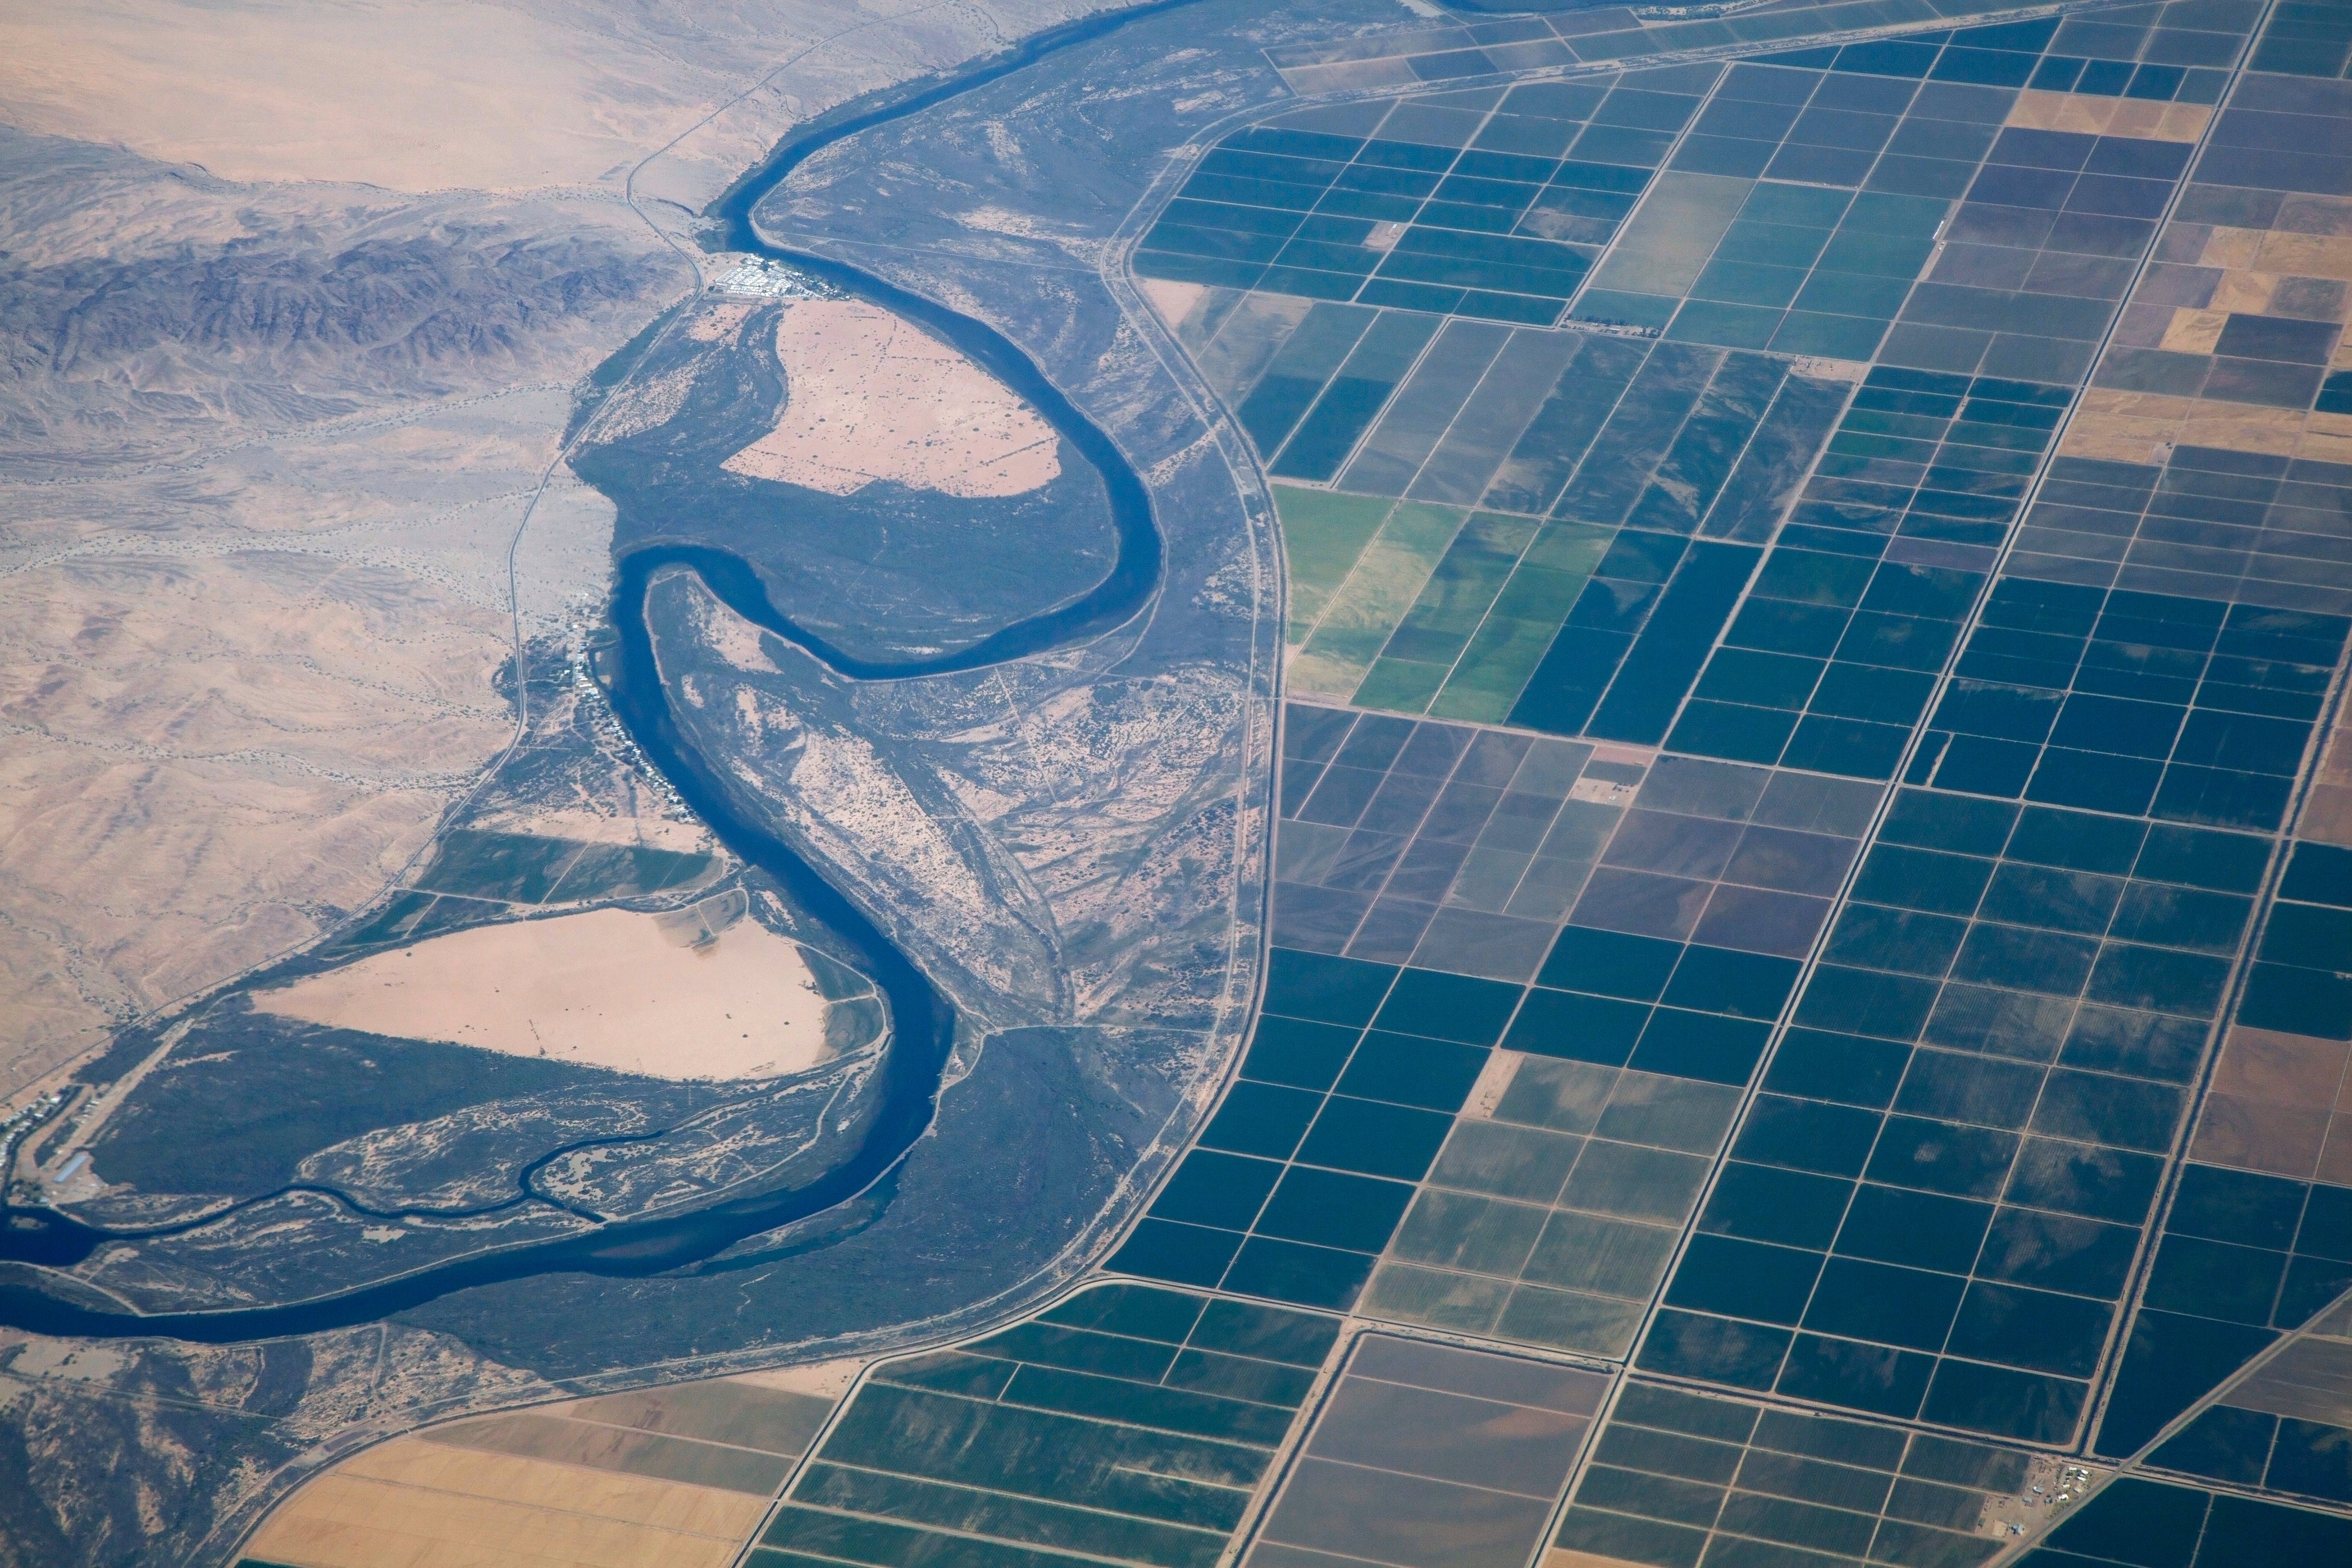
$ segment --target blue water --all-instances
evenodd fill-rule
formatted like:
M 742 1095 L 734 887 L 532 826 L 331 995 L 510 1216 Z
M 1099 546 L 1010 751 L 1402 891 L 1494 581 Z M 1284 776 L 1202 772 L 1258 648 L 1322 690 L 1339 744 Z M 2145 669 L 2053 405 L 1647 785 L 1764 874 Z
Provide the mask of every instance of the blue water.
M 640 1279 L 700 1263 L 741 1241 L 835 1207 L 886 1179 L 931 1121 L 956 1024 L 952 1004 L 866 914 L 783 841 L 739 812 L 675 723 L 656 668 L 643 607 L 653 575 L 672 566 L 693 572 L 732 609 L 850 678 L 879 681 L 977 668 L 1074 643 L 1122 624 L 1150 600 L 1164 574 L 1164 545 L 1144 484 L 1106 433 L 1077 410 L 1027 354 L 989 326 L 837 260 L 773 246 L 761 237 L 751 217 L 759 201 L 823 147 L 997 80 L 1045 57 L 1196 0 L 1161 0 L 1051 29 L 967 72 L 926 87 L 898 90 L 878 107 L 822 117 L 777 149 L 711 208 L 726 225 L 728 247 L 780 260 L 919 323 L 979 363 L 1027 401 L 1102 475 L 1119 550 L 1110 574 L 1078 599 L 1013 625 L 958 653 L 898 662 L 855 659 L 776 611 L 752 567 L 739 555 L 709 546 L 653 545 L 623 557 L 612 614 L 620 650 L 610 689 L 614 709 L 645 753 L 731 852 L 775 878 L 802 907 L 838 935 L 888 1002 L 893 1031 L 857 1149 L 842 1163 L 807 1185 L 728 1200 L 688 1213 L 606 1224 L 589 1233 L 480 1252 L 354 1289 L 286 1305 L 147 1315 L 95 1308 L 15 1280 L 0 1281 L 0 1323 L 25 1331 L 99 1338 L 171 1337 L 205 1343 L 230 1343 L 352 1327 L 420 1306 L 455 1291 L 561 1272 Z M 175 1226 L 110 1232 L 48 1210 L 0 1209 L 0 1262 L 66 1268 L 110 1240 L 152 1237 L 217 1222 L 230 1210 Z M 527 1191 L 498 1207 L 532 1200 Z

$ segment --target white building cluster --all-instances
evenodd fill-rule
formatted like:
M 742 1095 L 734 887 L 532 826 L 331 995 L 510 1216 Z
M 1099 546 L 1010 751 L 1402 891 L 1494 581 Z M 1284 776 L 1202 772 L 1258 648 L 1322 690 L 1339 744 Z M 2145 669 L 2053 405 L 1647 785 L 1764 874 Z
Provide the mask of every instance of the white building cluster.
M 836 291 L 817 279 L 783 264 L 758 257 L 747 256 L 730 270 L 719 277 L 711 286 L 718 292 L 764 298 L 820 299 L 835 297 Z

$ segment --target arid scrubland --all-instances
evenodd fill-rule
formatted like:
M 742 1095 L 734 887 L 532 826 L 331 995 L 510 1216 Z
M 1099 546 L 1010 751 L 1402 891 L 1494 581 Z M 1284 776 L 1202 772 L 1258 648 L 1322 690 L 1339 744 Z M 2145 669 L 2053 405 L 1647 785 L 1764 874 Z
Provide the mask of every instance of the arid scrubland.
M 517 639 L 593 612 L 606 588 L 610 510 L 557 463 L 573 384 L 655 315 L 703 281 L 690 217 L 793 122 L 865 90 L 961 59 L 1087 7 L 766 0 L 692 22 L 649 4 L 412 0 L 296 7 L 118 0 L 60 13 L 17 7 L 0 22 L 0 1100 L 15 1096 L 101 1042 L 109 1028 L 312 941 L 396 877 L 514 733 L 499 677 Z

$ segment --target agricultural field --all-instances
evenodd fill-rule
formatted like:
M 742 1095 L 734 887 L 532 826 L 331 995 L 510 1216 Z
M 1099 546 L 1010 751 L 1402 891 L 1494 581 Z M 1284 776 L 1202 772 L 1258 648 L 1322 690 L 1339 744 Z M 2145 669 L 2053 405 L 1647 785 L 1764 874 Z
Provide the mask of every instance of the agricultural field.
M 1082 1559 L 1168 1568 L 1214 1568 L 1338 1338 L 1338 1319 L 1137 1285 L 1109 1284 L 1085 1290 L 1032 1321 L 939 1352 L 876 1367 L 797 1478 L 747 1562 L 753 1568 L 968 1560 L 1042 1564 Z
M 573 1401 L 434 1427 L 366 1450 L 298 1491 L 249 1543 L 240 1568 L 409 1568 L 409 1564 L 560 1564 L 617 1568 L 650 1563 L 723 1568 L 832 1410 L 839 1390 L 823 1368 L 793 1374 L 762 1374 Z
M 1207 1128 L 1110 1268 L 1627 1368 L 1543 1559 L 1549 1564 L 1992 1561 L 2062 1521 L 2032 1562 L 2152 1563 L 2134 1509 L 2168 1520 L 2168 1563 L 2317 1560 L 2352 1537 L 2352 1478 L 2344 1294 L 2352 1285 L 2351 873 L 2335 717 L 2352 615 L 2352 377 L 2347 28 L 2321 8 L 2182 4 L 1917 31 L 1613 74 L 1512 81 L 1507 60 L 1593 58 L 1608 29 L 1455 35 L 1279 60 L 1288 79 L 1401 92 L 1274 117 L 1218 141 L 1138 244 L 1139 271 L 1266 465 L 1290 572 L 1272 965 L 1250 1051 Z M 1293 1558 L 1269 1522 L 1253 1562 Z
M 1359 1340 L 1312 1427 L 1247 1559 L 1248 1568 L 1317 1568 L 1335 1558 L 1392 1563 L 1406 1568 L 1510 1568 L 1526 1561 L 1591 1429 L 1592 1414 L 1608 1390 L 1605 1375 L 1474 1350 L 1367 1334 Z
M 736 537 L 774 616 L 672 566 L 645 583 L 656 699 L 742 817 L 775 833 L 932 994 L 938 1061 L 899 1082 L 908 1142 L 839 1201 L 656 1272 L 568 1273 L 406 1313 L 451 1337 L 503 1344 L 554 1394 L 830 1357 L 838 1383 L 707 1382 L 499 1410 L 357 1452 L 299 1490 L 239 1549 L 251 1568 L 499 1559 L 844 1568 L 2242 1568 L 2352 1558 L 2352 16 L 2324 0 L 1769 0 L 1496 15 L 1481 3 L 1200 0 L 907 91 L 761 196 L 755 214 L 812 268 L 880 279 L 973 356 L 819 293 L 701 299 L 581 426 L 631 547 L 709 552 Z M 818 1076 L 710 1106 L 702 1089 L 518 1060 L 415 1106 L 522 1170 L 563 1134 L 549 1227 L 653 1210 L 678 1174 L 586 1150 L 624 1090 L 689 1131 L 704 1190 L 831 1157 Z M 658 895 L 664 921 L 764 889 L 698 840 L 565 841 L 487 826 L 452 835 L 351 946 L 414 942 L 475 915 Z M 257 1198 L 366 1157 L 387 1190 L 458 1188 L 352 1106 L 333 1149 L 278 1138 L 232 1173 Z M 291 1086 L 376 1048 L 368 1037 L 239 1014 L 232 1044 Z M 541 1292 L 631 1335 L 628 1366 L 502 1326 Z M 836 1010 L 882 994 L 780 916 Z M 824 345 L 852 341 L 899 358 L 869 387 L 821 368 Z M 546 1125 L 489 1127 L 475 1107 L 527 1082 Z M 857 675 L 791 635 L 797 615 L 866 662 Z M 93 1149 L 108 1181 L 138 1167 L 120 1141 Z M 167 1113 L 160 1078 L 124 1122 Z

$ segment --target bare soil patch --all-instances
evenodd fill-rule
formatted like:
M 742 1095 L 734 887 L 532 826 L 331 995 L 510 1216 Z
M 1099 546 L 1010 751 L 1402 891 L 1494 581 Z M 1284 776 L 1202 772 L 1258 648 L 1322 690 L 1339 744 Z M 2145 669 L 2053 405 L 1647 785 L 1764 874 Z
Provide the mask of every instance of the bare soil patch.
M 310 1480 L 275 1510 L 247 1546 L 244 1556 L 303 1568 L 413 1568 L 421 1563 L 506 1568 L 520 1563 L 581 1568 L 724 1568 L 756 1527 L 771 1496 L 862 1364 L 853 1360 L 576 1400 L 432 1427 L 360 1452 Z
M 720 1568 L 734 1559 L 766 1508 L 764 1497 L 533 1458 L 446 1447 L 411 1436 L 365 1450 L 307 1485 L 266 1521 L 246 1550 L 248 1556 L 297 1568 L 507 1568 L 526 1564 L 567 1568 Z
M 1002 497 L 1027 493 L 1059 475 L 1058 437 L 1038 414 L 972 361 L 886 310 L 859 300 L 797 300 L 782 312 L 775 349 L 787 375 L 787 403 L 772 430 L 727 459 L 728 471 L 845 496 L 880 479 L 963 497 Z
M 740 905 L 722 898 L 730 907 L 707 921 L 692 913 L 657 915 L 608 909 L 549 920 L 474 928 L 378 954 L 253 995 L 258 1009 L 318 1024 L 404 1037 L 446 1041 L 673 1079 L 769 1077 L 808 1068 L 824 1059 L 825 1004 L 796 944 L 749 919 L 730 918 Z

